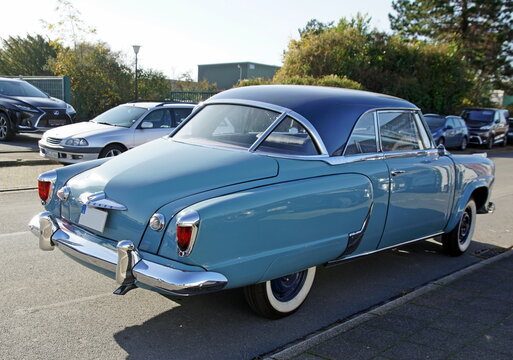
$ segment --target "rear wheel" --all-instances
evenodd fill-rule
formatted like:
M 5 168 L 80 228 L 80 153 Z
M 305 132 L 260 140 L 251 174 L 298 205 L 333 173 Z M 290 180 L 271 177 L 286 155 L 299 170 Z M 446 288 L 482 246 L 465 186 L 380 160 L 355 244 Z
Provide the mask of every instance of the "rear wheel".
M 507 134 L 505 134 L 502 144 L 503 147 L 506 147 L 507 145 L 508 140 L 507 138 Z
M 6 141 L 11 140 L 14 136 L 15 135 L 12 129 L 12 127 L 11 123 L 6 114 L 2 113 L 0 113 L 0 141 Z
M 452 231 L 442 235 L 442 242 L 444 250 L 451 256 L 458 256 L 464 253 L 470 245 L 475 228 L 476 216 L 476 204 L 472 198 L 467 204 L 463 213 L 460 218 L 458 223 Z
M 112 157 L 119 155 L 125 151 L 127 150 L 122 146 L 116 144 L 112 144 L 105 147 L 100 153 L 99 158 Z
M 460 150 L 466 150 L 468 143 L 468 141 L 466 137 L 463 137 L 462 141 L 460 145 Z
M 316 270 L 315 266 L 311 268 L 295 273 L 272 280 L 257 284 L 248 286 L 244 288 L 244 293 L 247 301 L 252 310 L 262 316 L 272 319 L 278 319 L 289 315 L 296 311 L 302 304 L 306 298 L 312 286 Z

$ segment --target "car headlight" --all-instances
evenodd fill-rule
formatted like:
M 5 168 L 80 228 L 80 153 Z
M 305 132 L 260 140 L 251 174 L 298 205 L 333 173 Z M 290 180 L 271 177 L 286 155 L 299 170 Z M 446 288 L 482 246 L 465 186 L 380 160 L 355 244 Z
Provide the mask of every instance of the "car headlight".
M 67 114 L 76 113 L 76 112 L 72 105 L 66 103 L 66 112 Z
M 24 105 L 18 104 L 13 104 L 14 106 L 20 110 L 24 111 L 33 112 L 38 112 L 38 110 L 32 107 Z
M 67 145 L 74 146 L 87 146 L 89 145 L 86 139 L 82 138 L 71 138 L 67 140 L 66 140 L 65 144 Z

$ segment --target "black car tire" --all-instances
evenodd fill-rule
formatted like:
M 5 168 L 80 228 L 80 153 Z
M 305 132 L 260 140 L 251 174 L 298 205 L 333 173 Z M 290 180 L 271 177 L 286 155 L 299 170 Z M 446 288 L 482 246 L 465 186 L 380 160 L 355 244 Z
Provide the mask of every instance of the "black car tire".
M 6 114 L 4 113 L 0 113 L 0 141 L 7 141 L 11 140 L 14 136 L 15 134 L 12 128 L 10 120 Z
M 302 304 L 306 298 L 312 286 L 314 279 L 316 270 L 315 266 L 311 268 L 276 279 L 257 284 L 246 286 L 244 289 L 244 293 L 247 303 L 253 311 L 260 315 L 270 319 L 279 319 L 294 313 Z
M 508 142 L 507 134 L 505 134 L 503 141 L 501 145 L 503 146 L 501 147 L 506 147 Z
M 463 137 L 462 141 L 459 148 L 463 151 L 464 150 L 466 150 L 468 144 L 468 140 L 467 137 Z
M 127 149 L 120 145 L 116 144 L 112 144 L 107 146 L 100 152 L 99 158 L 111 157 L 119 155 L 127 150 Z
M 470 199 L 467 204 L 457 224 L 453 230 L 442 235 L 442 243 L 445 252 L 452 256 L 458 256 L 464 253 L 470 245 L 475 228 L 476 218 L 476 205 L 473 199 Z
M 491 134 L 488 138 L 486 146 L 487 149 L 491 150 L 493 148 L 494 142 L 494 136 L 492 135 Z

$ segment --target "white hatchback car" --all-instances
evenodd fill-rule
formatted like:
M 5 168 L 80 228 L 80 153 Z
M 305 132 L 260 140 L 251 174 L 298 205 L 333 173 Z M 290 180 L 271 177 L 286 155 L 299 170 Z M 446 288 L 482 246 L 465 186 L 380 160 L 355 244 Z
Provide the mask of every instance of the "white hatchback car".
M 136 102 L 119 105 L 105 112 L 90 121 L 63 126 L 46 131 L 39 142 L 40 155 L 46 158 L 69 164 L 106 157 L 115 156 L 134 147 L 166 135 L 187 118 L 194 108 L 195 104 L 185 104 L 158 102 Z

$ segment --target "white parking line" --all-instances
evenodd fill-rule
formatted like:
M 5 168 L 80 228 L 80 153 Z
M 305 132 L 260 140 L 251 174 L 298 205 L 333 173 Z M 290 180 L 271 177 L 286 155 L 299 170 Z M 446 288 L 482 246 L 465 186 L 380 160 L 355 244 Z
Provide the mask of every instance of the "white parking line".
M 24 231 L 20 232 L 17 232 L 4 234 L 0 234 L 0 239 L 14 236 L 18 236 L 28 234 L 31 232 L 29 231 Z
M 75 299 L 39 306 L 15 310 L 14 313 L 17 315 L 24 315 L 29 313 L 33 313 L 38 311 L 48 309 L 57 308 L 73 304 L 94 300 L 105 297 L 112 296 L 112 292 L 108 292 L 110 293 L 105 293 L 86 297 Z

